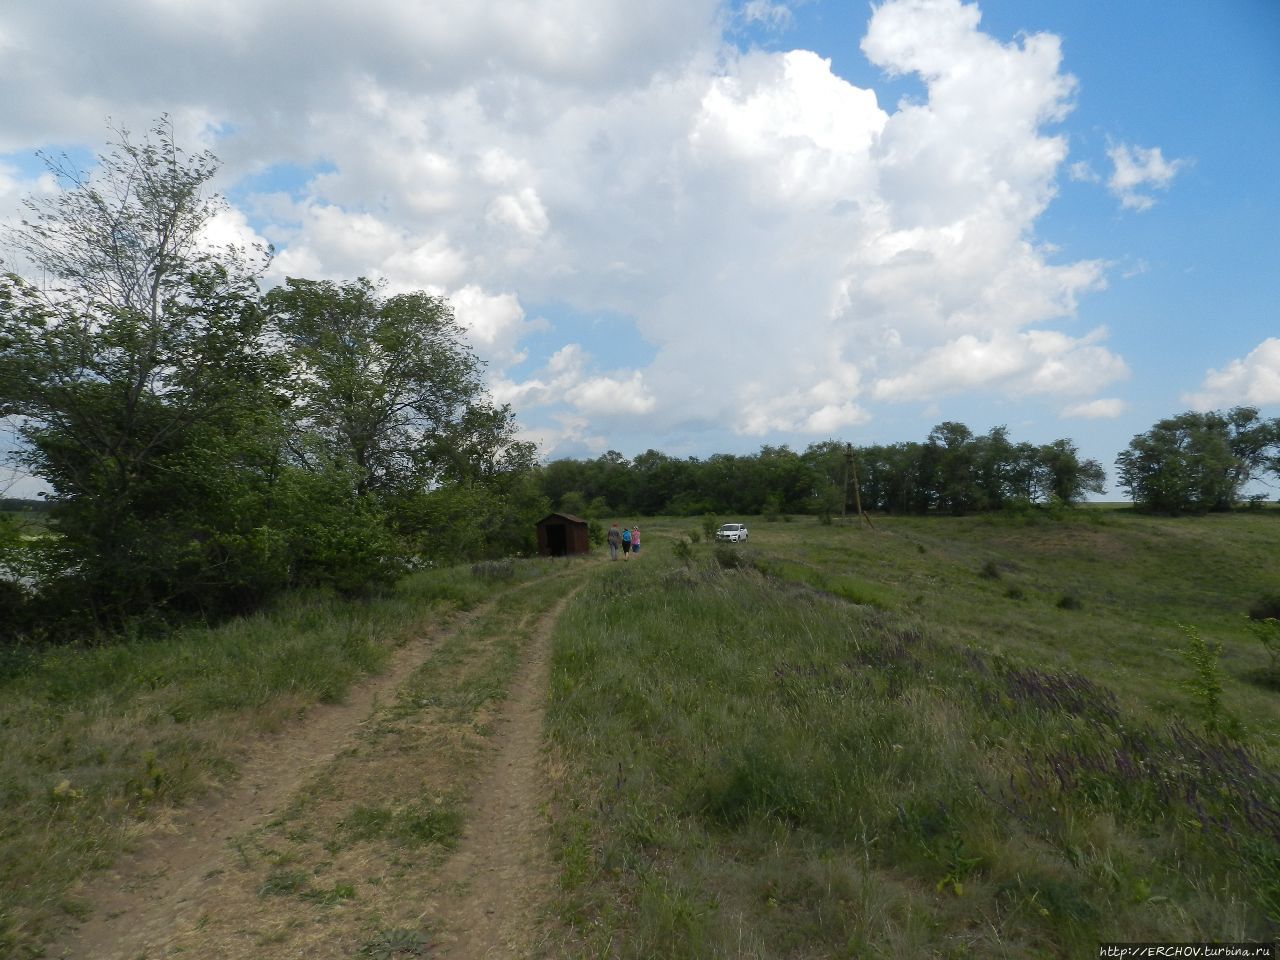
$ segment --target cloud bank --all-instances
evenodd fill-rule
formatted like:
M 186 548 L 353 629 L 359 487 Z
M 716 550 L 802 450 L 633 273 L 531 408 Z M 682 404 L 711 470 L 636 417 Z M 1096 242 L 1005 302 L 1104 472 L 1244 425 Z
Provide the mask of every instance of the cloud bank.
M 180 133 L 216 149 L 237 204 L 224 233 L 277 245 L 270 279 L 380 277 L 394 290 L 421 288 L 451 296 L 500 400 L 511 403 L 548 452 L 600 446 L 640 421 L 653 434 L 826 437 L 868 420 L 883 404 L 926 404 L 960 391 L 1060 399 L 1080 416 L 1110 416 L 1116 401 L 1090 398 L 1129 373 L 1102 331 L 1070 331 L 1079 298 L 1104 286 L 1105 265 L 1096 259 L 1059 262 L 1034 232 L 1065 171 L 1069 144 L 1053 128 L 1071 111 L 1076 82 L 1063 68 L 1059 38 L 1041 33 L 1003 42 L 983 32 L 978 6 L 954 0 L 890 0 L 873 9 L 860 48 L 886 74 L 918 77 L 925 96 L 891 105 L 833 73 L 829 62 L 808 51 L 740 51 L 726 41 L 732 22 L 788 23 L 787 6 L 754 0 L 733 12 L 713 0 L 571 0 L 410 4 L 234 0 L 116 0 L 87 6 L 69 26 L 54 3 L 8 11 L 0 85 L 30 93 L 0 103 L 0 153 L 50 143 L 99 142 L 104 115 L 141 130 L 161 110 L 172 113 Z M 633 368 L 605 363 L 601 345 L 579 337 L 548 356 L 530 356 L 531 335 L 556 333 L 529 305 L 548 304 L 632 319 L 654 358 Z M 1179 169 L 1156 149 L 1116 146 L 1110 187 L 1126 205 L 1142 210 Z M 14 181 L 0 167 L 0 196 Z

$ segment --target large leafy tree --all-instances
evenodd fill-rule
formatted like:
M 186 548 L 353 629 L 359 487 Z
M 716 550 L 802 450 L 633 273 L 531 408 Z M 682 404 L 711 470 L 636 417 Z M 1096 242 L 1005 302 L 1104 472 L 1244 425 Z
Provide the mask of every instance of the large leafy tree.
M 1274 469 L 1274 459 L 1280 451 L 1280 419 L 1262 420 L 1256 407 L 1236 407 L 1224 413 L 1191 411 L 1158 421 L 1149 431 L 1135 436 L 1116 460 L 1120 485 L 1127 489 L 1136 505 L 1145 509 L 1164 513 L 1202 512 L 1228 510 L 1237 503 L 1246 484 Z
M 531 452 L 515 439 L 511 411 L 489 404 L 481 376 L 481 365 L 463 341 L 462 332 L 446 299 L 421 292 L 383 296 L 378 286 L 364 278 L 343 284 L 294 278 L 265 295 L 264 305 L 293 365 L 291 389 L 298 430 L 293 452 L 314 470 L 350 469 L 358 495 L 388 498 L 419 491 L 443 482 L 484 477 L 526 464 Z
M 262 320 L 254 277 L 266 254 L 210 247 L 205 229 L 221 203 L 207 191 L 218 164 L 210 153 L 186 154 L 164 119 L 140 143 L 124 131 L 91 172 L 78 171 L 65 160 L 45 160 L 63 188 L 57 195 L 27 202 L 28 216 L 6 237 L 20 264 L 39 284 L 10 271 L 0 281 L 0 414 L 18 418 L 26 467 L 52 485 L 70 593 L 105 621 L 191 593 L 195 586 L 239 580 L 246 561 L 246 532 L 229 527 L 228 500 L 242 501 L 277 461 L 278 418 L 271 416 L 272 361 L 261 348 Z

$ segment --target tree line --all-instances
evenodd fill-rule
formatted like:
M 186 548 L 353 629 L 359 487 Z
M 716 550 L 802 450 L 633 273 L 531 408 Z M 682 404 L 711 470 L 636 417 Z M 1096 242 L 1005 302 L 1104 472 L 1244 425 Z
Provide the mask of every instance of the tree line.
M 932 429 L 925 441 L 854 447 L 832 440 L 811 444 L 801 453 L 784 446 L 764 446 L 757 454 L 678 459 L 651 449 L 629 461 L 613 450 L 591 460 L 562 459 L 547 464 L 539 473 L 544 494 L 566 512 L 697 515 L 702 513 L 750 515 L 813 514 L 826 517 L 854 507 L 853 490 L 856 485 L 863 510 L 891 513 L 967 513 L 1049 502 L 1076 503 L 1088 494 L 1101 491 L 1105 476 L 1097 462 L 1082 458 L 1071 440 L 1059 440 L 1043 445 L 1012 442 L 1004 426 L 978 436 L 961 423 L 945 422 Z
M 11 271 L 0 279 L 0 414 L 18 424 L 20 464 L 50 485 L 50 537 L 6 553 L 9 577 L 0 577 L 0 630 L 112 629 L 159 611 L 215 617 L 248 609 L 288 587 L 319 584 L 354 593 L 394 581 L 410 562 L 462 559 L 518 550 L 532 542 L 532 523 L 547 506 L 531 478 L 537 450 L 517 439 L 512 411 L 487 397 L 481 371 L 446 300 L 424 292 L 390 295 L 364 278 L 341 283 L 294 279 L 263 294 L 258 284 L 271 252 L 212 245 L 208 226 L 225 205 L 205 191 L 218 166 L 213 154 L 184 152 L 163 120 L 139 143 L 123 131 L 90 176 L 63 159 L 45 158 L 64 190 L 50 198 L 28 200 L 26 218 L 6 237 L 38 284 Z
M 1053 504 L 1071 506 L 1106 490 L 1106 473 L 1098 461 L 1082 457 L 1072 439 L 1060 439 L 1041 445 L 1013 441 L 1004 425 L 978 435 L 962 423 L 948 421 L 935 426 L 922 442 L 854 446 L 831 440 L 811 444 L 801 453 L 784 446 L 763 446 L 757 454 L 678 458 L 650 449 L 629 461 L 614 450 L 593 459 L 562 459 L 546 464 L 540 472 L 541 491 L 562 511 L 592 517 L 621 513 L 640 514 L 832 515 L 855 509 L 854 490 L 864 510 L 895 514 L 964 514 Z M 1189 412 L 1163 420 L 1135 438 L 1117 458 L 1117 482 L 1140 510 L 1169 514 L 1231 510 L 1245 500 L 1249 483 L 1280 479 L 1280 418 L 1263 419 L 1255 407 L 1239 407 L 1223 412 Z M 1254 494 L 1247 499 L 1265 501 L 1266 494 Z

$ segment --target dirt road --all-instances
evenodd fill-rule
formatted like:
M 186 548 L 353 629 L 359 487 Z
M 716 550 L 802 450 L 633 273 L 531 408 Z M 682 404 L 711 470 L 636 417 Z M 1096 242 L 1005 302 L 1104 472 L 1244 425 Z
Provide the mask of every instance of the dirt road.
M 48 954 L 72 960 L 136 960 L 325 957 L 422 955 L 466 959 L 526 957 L 538 939 L 554 879 L 546 844 L 546 784 L 541 743 L 551 633 L 558 616 L 577 588 L 563 576 L 508 592 L 435 636 L 428 636 L 399 650 L 389 671 L 356 689 L 342 705 L 317 708 L 292 728 L 254 745 L 236 784 L 223 795 L 180 812 L 151 833 L 135 851 L 79 892 L 91 906 L 86 922 Z

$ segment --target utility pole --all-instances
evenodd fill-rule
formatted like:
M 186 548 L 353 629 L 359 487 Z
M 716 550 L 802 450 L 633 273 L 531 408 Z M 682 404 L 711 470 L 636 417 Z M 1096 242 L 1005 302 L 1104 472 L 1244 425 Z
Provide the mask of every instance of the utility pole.
M 851 444 L 847 443 L 845 454 L 845 494 L 844 498 L 846 509 L 848 500 L 848 486 L 851 474 L 852 478 L 855 503 L 858 516 L 874 529 L 874 525 L 869 517 L 864 512 L 861 505 L 859 484 L 854 457 Z
M 851 444 L 846 443 L 846 447 L 844 459 L 844 471 L 842 505 L 842 522 L 847 519 L 847 513 L 850 472 L 852 467 L 853 459 Z

